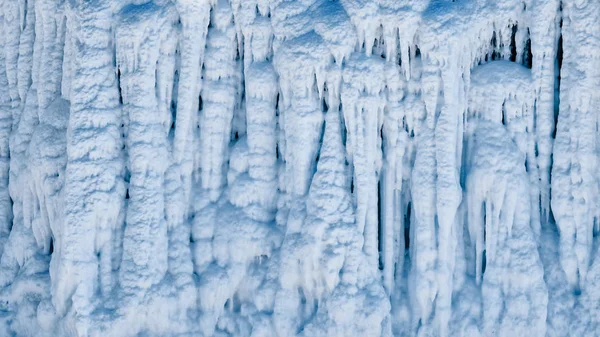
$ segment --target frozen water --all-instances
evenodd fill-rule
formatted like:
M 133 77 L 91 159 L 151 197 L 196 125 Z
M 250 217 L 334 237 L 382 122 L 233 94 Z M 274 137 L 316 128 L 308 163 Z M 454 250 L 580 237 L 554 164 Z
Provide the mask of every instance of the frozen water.
M 432 337 L 521 336 L 541 337 L 600 336 L 600 254 L 596 235 L 600 232 L 599 112 L 600 92 L 600 1 L 589 0 L 3 0 L 0 6 L 0 336 L 34 337 L 233 336 L 245 337 L 332 336 Z

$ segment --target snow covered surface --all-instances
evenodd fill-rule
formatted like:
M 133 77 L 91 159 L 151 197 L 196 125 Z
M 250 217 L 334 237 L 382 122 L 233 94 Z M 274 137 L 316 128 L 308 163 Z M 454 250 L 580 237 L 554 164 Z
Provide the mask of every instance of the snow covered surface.
M 600 1 L 590 0 L 2 0 L 0 10 L 0 337 L 125 337 L 194 336 L 279 337 L 301 336 L 530 337 L 600 336 L 600 199 L 598 108 L 600 104 Z

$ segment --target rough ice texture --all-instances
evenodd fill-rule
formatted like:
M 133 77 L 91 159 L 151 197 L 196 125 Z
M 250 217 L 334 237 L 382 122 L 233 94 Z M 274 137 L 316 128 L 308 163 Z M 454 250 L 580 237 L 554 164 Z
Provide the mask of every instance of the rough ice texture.
M 230 336 L 243 337 L 338 336 L 463 337 L 492 336 L 561 337 L 600 336 L 600 198 L 598 108 L 600 104 L 600 1 L 588 0 L 2 0 L 0 10 L 0 336 L 37 337 Z

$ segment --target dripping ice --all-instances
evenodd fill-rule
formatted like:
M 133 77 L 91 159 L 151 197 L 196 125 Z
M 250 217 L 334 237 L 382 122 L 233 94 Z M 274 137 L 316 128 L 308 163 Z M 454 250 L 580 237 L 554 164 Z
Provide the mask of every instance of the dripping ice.
M 0 17 L 0 336 L 38 337 L 153 336 L 408 336 L 597 336 L 600 328 L 600 297 L 598 127 L 600 48 L 600 4 L 594 1 L 566 0 L 125 0 L 3 0 Z

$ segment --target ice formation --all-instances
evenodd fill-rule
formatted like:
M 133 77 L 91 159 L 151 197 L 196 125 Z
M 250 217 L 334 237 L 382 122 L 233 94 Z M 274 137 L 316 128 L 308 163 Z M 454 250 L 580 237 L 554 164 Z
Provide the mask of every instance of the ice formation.
M 588 0 L 2 0 L 0 7 L 0 336 L 36 337 L 231 336 L 245 337 L 334 336 L 429 337 L 524 336 L 533 337 L 600 336 L 600 253 L 596 237 L 600 231 L 598 106 L 600 98 L 600 1 Z

